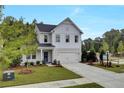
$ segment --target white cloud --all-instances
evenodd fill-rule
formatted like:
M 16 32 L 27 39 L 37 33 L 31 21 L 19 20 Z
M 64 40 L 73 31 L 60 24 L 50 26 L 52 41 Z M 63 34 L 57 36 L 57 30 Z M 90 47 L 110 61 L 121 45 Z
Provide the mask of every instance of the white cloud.
M 77 7 L 72 11 L 71 16 L 76 16 L 82 12 L 82 9 L 79 7 Z

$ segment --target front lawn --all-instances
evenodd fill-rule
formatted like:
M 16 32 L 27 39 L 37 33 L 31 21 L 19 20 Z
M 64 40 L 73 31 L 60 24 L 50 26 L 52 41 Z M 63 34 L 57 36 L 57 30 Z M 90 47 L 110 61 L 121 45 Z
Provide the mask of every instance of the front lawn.
M 98 63 L 93 65 L 94 66 L 105 69 L 111 71 L 118 73 L 124 73 L 124 65 L 120 64 L 120 67 L 117 67 L 116 64 L 112 64 L 112 67 L 106 67 L 102 66 Z
M 36 67 L 31 67 L 29 68 L 33 70 L 33 73 L 31 74 L 25 74 L 27 75 L 23 74 L 18 74 L 18 72 L 22 69 L 16 69 L 15 72 L 16 79 L 13 81 L 0 81 L 0 88 L 1 87 L 6 87 L 11 86 L 22 85 L 36 83 L 46 82 L 60 80 L 73 79 L 82 77 L 64 68 L 58 67 L 54 67 L 42 66 L 38 66 Z M 2 79 L 2 73 L 0 70 L 0 80 Z
M 89 84 L 85 84 L 73 86 L 64 87 L 67 88 L 104 88 L 102 86 L 95 83 L 87 83 Z

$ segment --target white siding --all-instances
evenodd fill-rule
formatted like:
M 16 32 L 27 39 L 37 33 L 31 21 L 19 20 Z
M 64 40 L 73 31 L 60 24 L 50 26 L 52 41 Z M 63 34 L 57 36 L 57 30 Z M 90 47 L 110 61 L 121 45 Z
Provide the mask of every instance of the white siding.
M 60 25 L 56 28 L 55 29 L 52 35 L 52 42 L 53 40 L 52 44 L 56 46 L 56 48 L 81 48 L 81 34 L 80 33 L 73 25 L 69 24 L 62 24 Z M 60 34 L 60 42 L 56 42 L 56 34 Z M 65 39 L 66 35 L 69 35 L 70 37 L 70 42 L 66 43 L 68 42 L 65 42 L 66 37 Z M 76 44 L 75 41 L 75 35 L 77 35 L 79 38 L 79 40 Z
M 37 25 L 35 28 L 37 36 L 38 41 L 41 43 L 52 43 L 52 37 L 51 33 L 46 32 L 42 32 L 42 34 L 37 27 Z M 48 42 L 44 42 L 44 35 L 47 35 L 48 39 Z
M 44 43 L 44 35 L 47 35 L 48 37 L 48 42 L 46 43 L 50 43 L 55 46 L 53 50 L 53 47 L 52 49 L 48 47 L 45 48 L 44 46 L 44 48 L 40 47 L 41 50 L 38 50 L 36 53 L 36 60 L 31 60 L 29 61 L 34 61 L 36 62 L 38 60 L 42 60 L 44 56 L 43 54 L 43 50 L 44 51 L 47 49 L 49 51 L 48 58 L 49 56 L 48 60 L 51 61 L 51 60 L 53 61 L 55 59 L 60 60 L 61 64 L 63 62 L 79 62 L 81 59 L 81 34 L 79 30 L 78 32 L 78 28 L 77 30 L 74 25 L 73 26 L 71 22 L 66 20 L 66 21 L 63 22 L 57 26 L 54 30 L 54 31 L 48 33 L 47 31 L 46 33 L 44 32 L 41 33 L 37 27 L 36 25 L 35 29 L 37 36 L 37 38 L 40 43 Z M 60 35 L 60 42 L 56 42 L 56 35 Z M 65 41 L 66 37 L 66 35 L 69 35 L 70 39 L 68 43 Z M 79 39 L 77 43 L 75 43 L 75 35 L 78 36 L 78 40 Z M 26 61 L 26 57 L 24 55 L 23 58 L 23 62 Z

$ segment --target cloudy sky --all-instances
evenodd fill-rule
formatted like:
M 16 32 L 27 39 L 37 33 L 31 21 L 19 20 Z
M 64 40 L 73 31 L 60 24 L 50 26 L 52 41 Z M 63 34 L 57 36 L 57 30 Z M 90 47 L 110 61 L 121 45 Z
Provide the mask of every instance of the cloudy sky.
M 49 24 L 57 24 L 59 23 L 67 17 L 70 17 L 78 26 L 84 33 L 82 36 L 82 40 L 89 38 L 94 38 L 99 36 L 101 37 L 103 33 L 110 30 L 111 28 L 120 29 L 124 28 L 124 6 L 94 6 L 96 5 L 89 6 L 85 5 L 79 6 L 44 6 L 46 5 L 38 6 L 34 5 L 30 6 L 16 6 L 10 5 L 12 6 L 5 6 L 4 12 L 4 16 L 13 16 L 17 18 L 19 18 L 22 16 L 25 20 L 26 21 L 31 22 L 34 18 L 37 19 L 38 22 L 41 22 Z

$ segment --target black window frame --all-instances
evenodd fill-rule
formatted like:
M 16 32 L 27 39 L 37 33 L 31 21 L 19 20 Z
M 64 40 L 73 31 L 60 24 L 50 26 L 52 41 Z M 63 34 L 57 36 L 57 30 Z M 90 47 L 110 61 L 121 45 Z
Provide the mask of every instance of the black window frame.
M 36 59 L 36 54 L 32 54 L 32 59 Z
M 79 41 L 79 36 L 77 35 L 75 35 L 75 43 L 78 43 Z
M 48 42 L 48 36 L 46 35 L 44 35 L 44 42 Z
M 60 42 L 60 35 L 58 34 L 56 34 L 56 42 Z
M 65 38 L 66 43 L 69 43 L 70 41 L 70 35 L 66 35 L 66 40 Z

